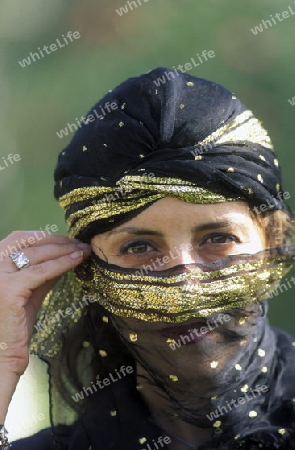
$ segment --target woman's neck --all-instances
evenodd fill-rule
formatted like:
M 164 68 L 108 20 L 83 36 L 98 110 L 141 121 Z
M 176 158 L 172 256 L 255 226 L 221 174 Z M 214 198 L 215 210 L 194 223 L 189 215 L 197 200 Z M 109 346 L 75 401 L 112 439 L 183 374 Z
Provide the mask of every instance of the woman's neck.
M 150 383 L 148 374 L 143 367 L 138 364 L 137 367 L 137 381 L 140 388 L 140 394 L 150 410 L 152 418 L 158 427 L 163 431 L 163 435 L 168 435 L 171 440 L 169 446 L 169 450 L 191 450 L 206 442 L 212 438 L 212 429 L 206 429 L 195 426 L 181 419 L 174 413 L 169 413 L 173 408 L 168 398 L 164 396 L 161 389 Z
M 235 430 L 243 419 L 245 414 L 244 406 L 249 400 L 257 415 L 260 407 L 262 393 L 254 391 L 258 385 L 268 385 L 268 378 L 271 374 L 274 361 L 275 338 L 273 333 L 263 318 L 256 320 L 252 317 L 251 324 L 243 335 L 223 346 L 222 354 L 214 354 L 214 346 L 210 344 L 211 355 L 220 363 L 213 369 L 209 364 L 209 369 L 205 370 L 200 355 L 200 344 L 195 347 L 191 357 L 184 366 L 175 366 L 175 360 L 167 359 L 164 354 L 159 358 L 153 360 L 153 366 L 137 362 L 137 383 L 140 387 L 139 391 L 150 411 L 153 420 L 162 431 L 169 435 L 172 442 L 169 446 L 169 450 L 188 450 L 206 443 L 214 437 L 218 436 L 218 432 L 226 434 L 230 432 L 235 434 Z M 171 379 L 167 370 L 174 370 L 179 376 L 171 384 Z M 242 397 L 241 403 L 237 403 L 236 399 Z M 188 444 L 182 444 L 180 440 L 184 441 Z M 247 341 L 247 345 L 240 345 Z M 179 367 L 177 372 L 174 367 Z

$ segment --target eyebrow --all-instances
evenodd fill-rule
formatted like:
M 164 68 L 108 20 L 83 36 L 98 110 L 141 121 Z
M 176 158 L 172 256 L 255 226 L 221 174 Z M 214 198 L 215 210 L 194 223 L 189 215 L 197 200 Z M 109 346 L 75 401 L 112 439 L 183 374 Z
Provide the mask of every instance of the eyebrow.
M 227 220 L 227 221 L 214 222 L 210 222 L 195 226 L 191 230 L 191 234 L 202 231 L 218 229 L 230 227 L 237 227 L 241 229 L 241 230 L 246 229 L 245 225 L 241 222 L 235 222 Z M 153 230 L 141 228 L 134 227 L 128 226 L 130 227 L 124 227 L 117 230 L 111 230 L 108 232 L 108 236 L 124 233 L 135 235 L 151 235 L 160 237 L 164 237 L 164 233 Z
M 134 227 L 124 227 L 118 230 L 112 230 L 108 232 L 108 236 L 115 234 L 124 233 L 126 233 L 136 235 L 153 235 L 162 237 L 164 236 L 163 233 L 153 230 L 145 229 Z
M 198 225 L 191 230 L 193 233 L 203 231 L 209 229 L 215 229 L 231 227 L 237 227 L 243 229 L 247 228 L 246 227 L 242 221 L 236 221 L 224 220 L 226 221 L 212 222 L 206 223 L 199 225 Z

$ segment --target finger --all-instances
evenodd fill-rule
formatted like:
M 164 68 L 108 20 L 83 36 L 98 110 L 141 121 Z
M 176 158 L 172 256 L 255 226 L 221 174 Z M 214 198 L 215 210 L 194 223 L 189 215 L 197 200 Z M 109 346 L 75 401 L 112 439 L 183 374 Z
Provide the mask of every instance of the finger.
M 31 247 L 27 248 L 24 252 L 25 256 L 29 259 L 29 266 L 35 265 L 49 260 L 53 260 L 57 258 L 74 252 L 78 250 L 82 250 L 86 256 L 86 254 L 90 255 L 91 251 L 91 247 L 89 244 L 81 243 L 69 243 L 65 244 L 54 244 L 40 245 L 35 247 Z M 8 258 L 1 267 L 3 271 L 8 273 L 15 272 L 16 266 L 12 260 Z
M 69 237 L 65 235 L 54 233 L 48 233 L 42 232 L 38 230 L 21 230 L 17 231 L 13 231 L 6 237 L 1 241 L 1 243 L 5 242 L 7 244 L 15 243 L 21 246 L 28 246 L 37 244 L 44 240 L 49 240 L 49 242 L 56 239 L 66 241 L 66 240 L 73 241 L 78 241 L 77 239 Z
M 11 253 L 15 251 L 21 251 L 21 250 L 31 246 L 42 245 L 45 243 L 57 243 L 80 242 L 76 239 L 71 238 L 58 234 L 46 234 L 37 230 L 33 231 L 14 231 L 5 238 L 0 242 L 0 251 L 5 252 L 7 249 L 7 254 Z
M 58 282 L 62 275 L 60 276 L 55 278 L 47 282 L 36 289 L 34 291 L 29 301 L 30 305 L 35 309 L 35 313 L 36 315 L 45 298 L 48 292 L 52 289 L 53 289 L 54 285 Z
M 74 238 L 70 238 L 69 236 L 58 234 L 49 234 L 44 236 L 41 232 L 41 234 L 37 231 L 33 231 L 33 236 L 30 236 L 26 239 L 26 242 L 27 246 L 35 246 L 42 245 L 45 243 L 67 243 L 72 242 L 77 243 L 82 241 L 79 240 Z M 30 237 L 34 238 L 32 239 L 29 241 Z
M 60 276 L 64 273 L 80 264 L 83 260 L 88 257 L 88 254 L 84 255 L 82 250 L 78 250 L 73 253 L 69 255 L 65 255 L 58 258 L 54 260 L 50 260 L 42 263 L 30 266 L 28 268 L 20 270 L 18 273 L 18 280 L 25 289 L 35 289 L 42 285 L 42 284 L 52 280 Z

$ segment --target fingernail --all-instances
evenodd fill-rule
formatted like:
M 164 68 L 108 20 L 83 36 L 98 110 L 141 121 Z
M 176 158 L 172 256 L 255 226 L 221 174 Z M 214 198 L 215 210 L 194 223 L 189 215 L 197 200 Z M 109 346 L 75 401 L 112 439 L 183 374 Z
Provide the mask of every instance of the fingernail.
M 83 251 L 76 251 L 74 252 L 69 255 L 71 257 L 69 258 L 76 259 L 81 258 L 82 254 L 83 256 Z

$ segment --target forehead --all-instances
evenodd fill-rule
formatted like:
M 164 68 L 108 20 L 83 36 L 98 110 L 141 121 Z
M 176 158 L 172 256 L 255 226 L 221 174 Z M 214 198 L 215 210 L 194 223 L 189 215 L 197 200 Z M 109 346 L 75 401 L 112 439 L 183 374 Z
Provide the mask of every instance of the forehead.
M 245 202 L 240 201 L 216 203 L 212 204 L 199 204 L 183 201 L 175 198 L 167 197 L 157 201 L 143 211 L 134 218 L 129 221 L 130 222 L 137 220 L 143 220 L 155 217 L 164 219 L 170 216 L 178 219 L 179 220 L 185 220 L 186 217 L 191 216 L 202 218 L 203 215 L 215 217 L 217 215 L 225 215 L 244 214 L 249 215 L 249 205 Z
M 210 204 L 199 204 L 191 203 L 168 197 L 157 201 L 143 211 L 135 217 L 110 231 L 106 234 L 113 234 L 122 229 L 128 227 L 143 227 L 167 229 L 171 226 L 181 228 L 186 226 L 199 225 L 210 223 L 233 223 L 253 224 L 250 213 L 249 206 L 246 202 L 239 201 Z

